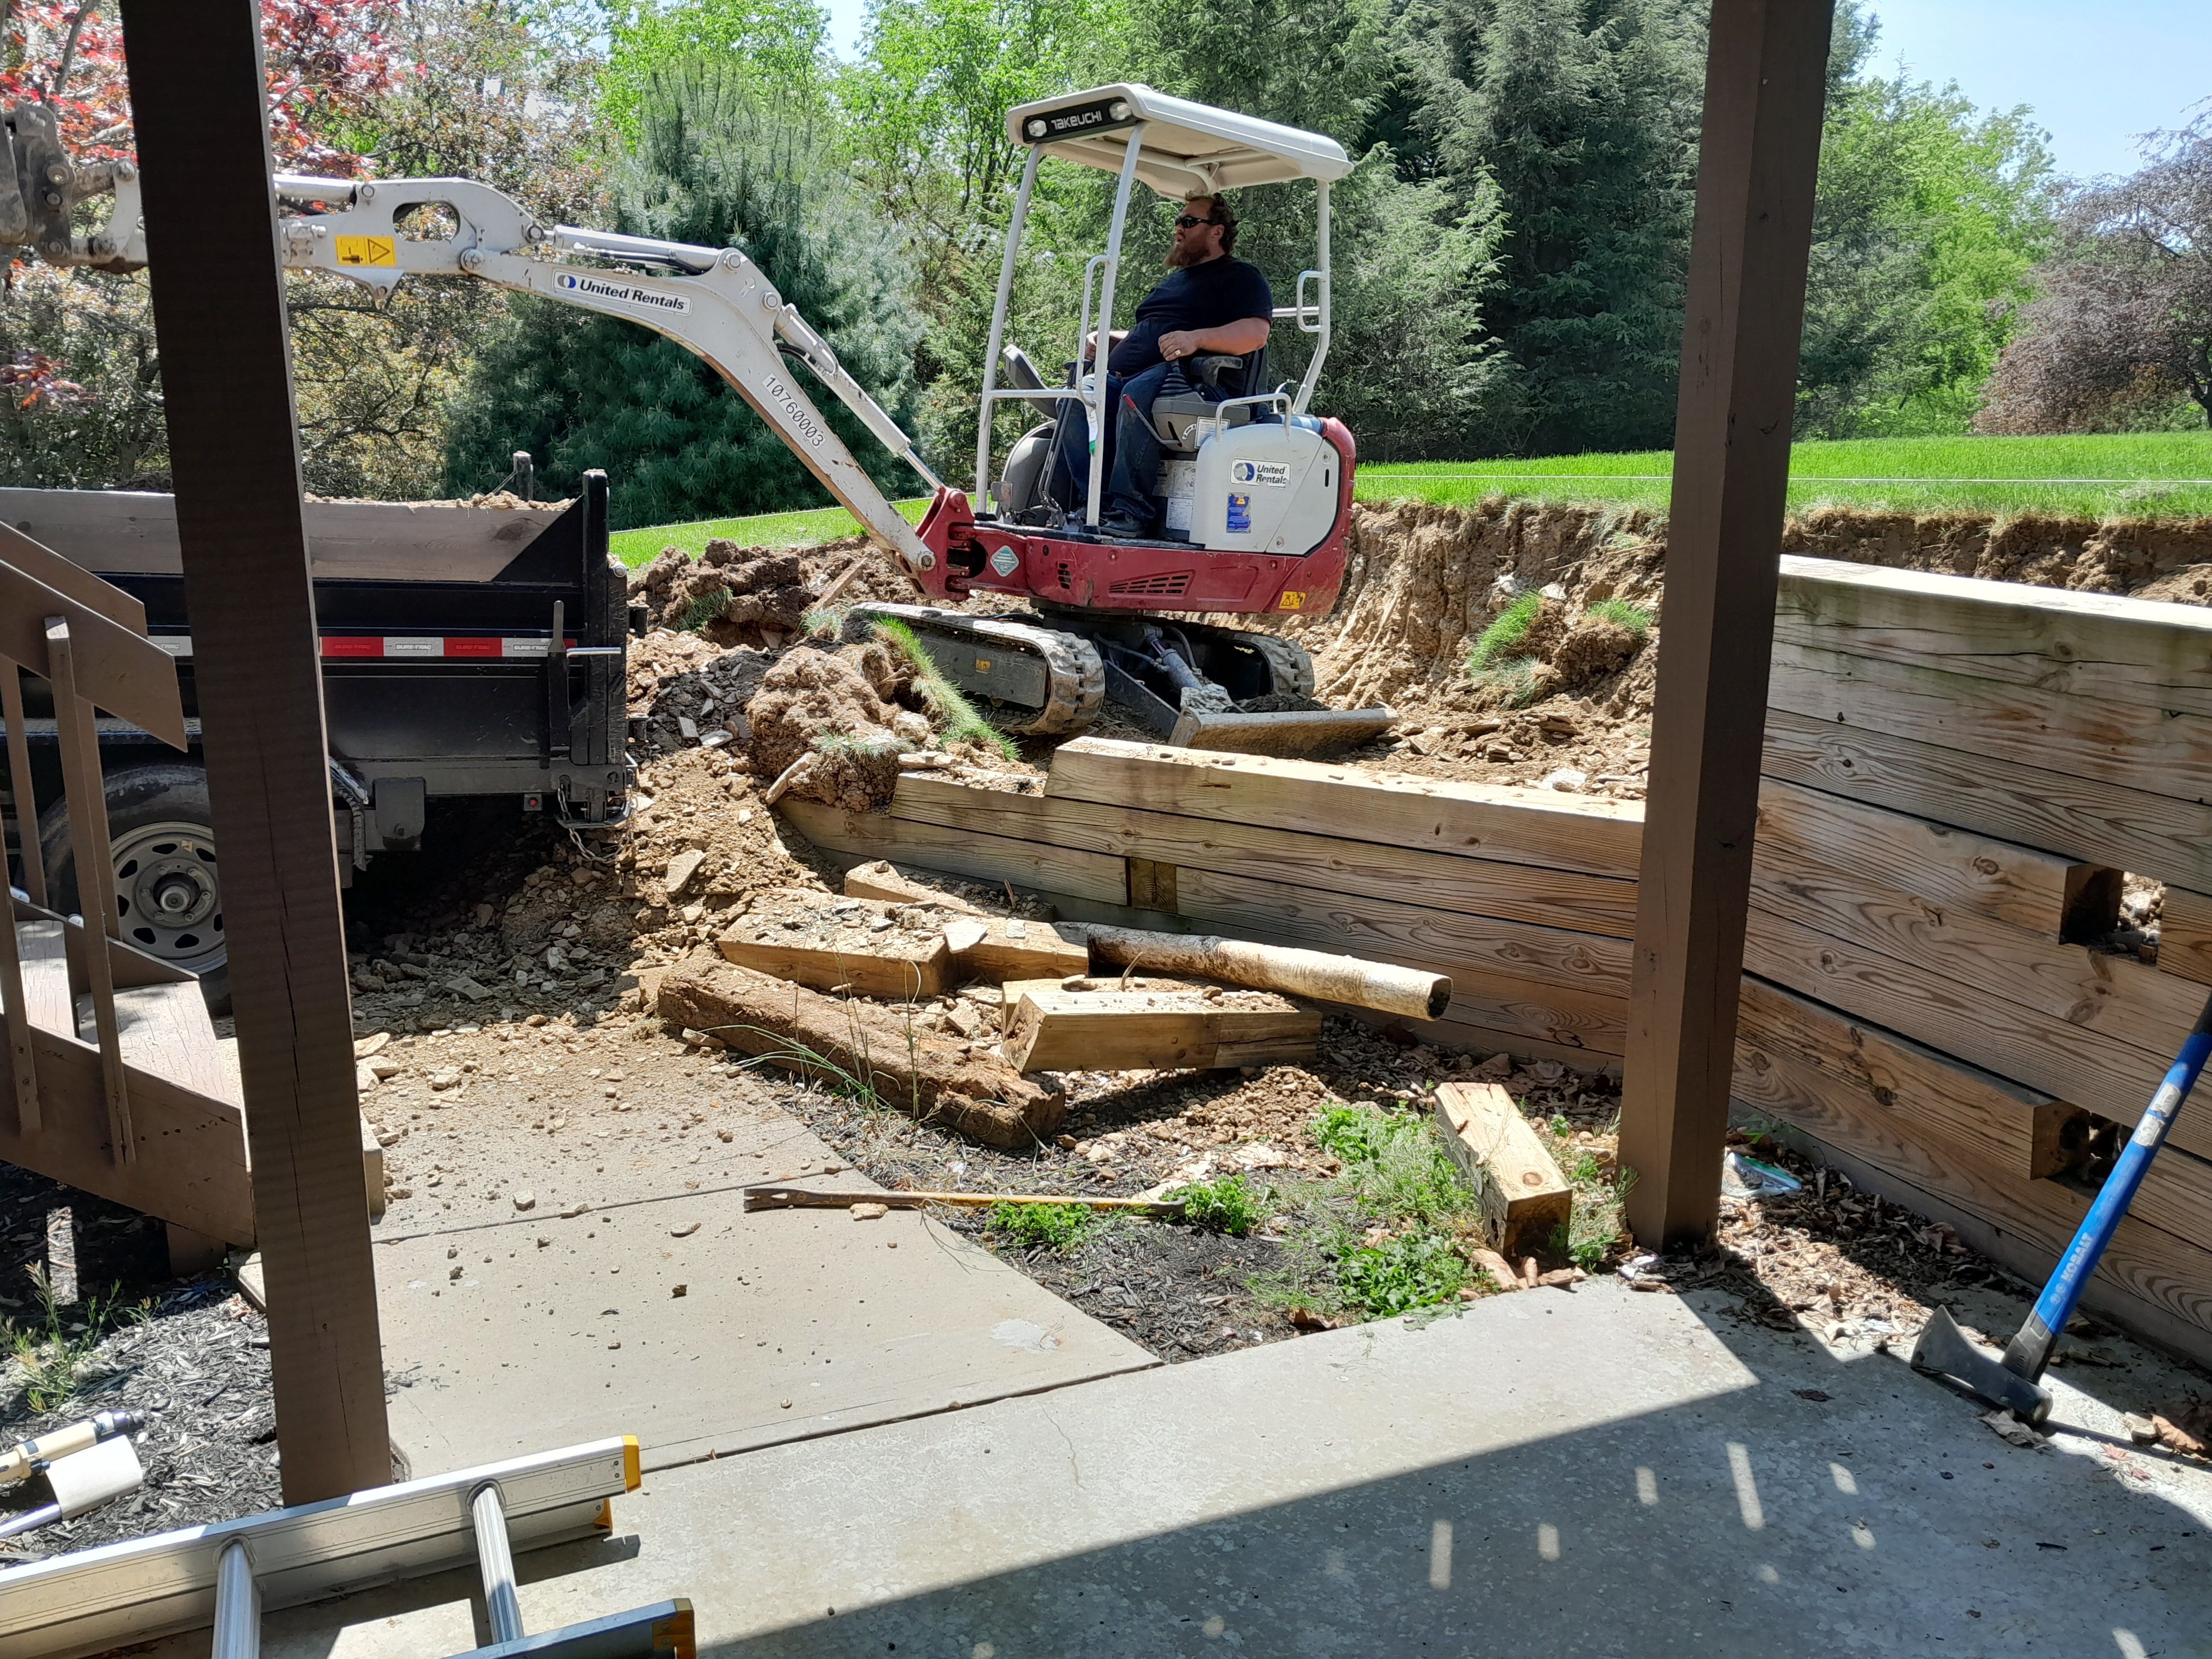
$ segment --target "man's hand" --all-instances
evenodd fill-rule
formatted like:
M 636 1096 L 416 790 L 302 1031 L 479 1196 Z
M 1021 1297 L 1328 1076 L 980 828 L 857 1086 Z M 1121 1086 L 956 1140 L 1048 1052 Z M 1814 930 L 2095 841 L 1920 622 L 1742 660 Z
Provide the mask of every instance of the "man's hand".
M 1158 342 L 1164 361 L 1173 362 L 1193 356 L 1200 349 L 1200 331 L 1176 331 L 1163 335 Z
M 1093 361 L 1097 354 L 1097 335 L 1095 331 L 1086 336 L 1084 344 L 1084 361 L 1087 362 Z M 1112 345 L 1119 345 L 1126 337 L 1127 330 L 1116 330 L 1110 332 L 1109 341 Z

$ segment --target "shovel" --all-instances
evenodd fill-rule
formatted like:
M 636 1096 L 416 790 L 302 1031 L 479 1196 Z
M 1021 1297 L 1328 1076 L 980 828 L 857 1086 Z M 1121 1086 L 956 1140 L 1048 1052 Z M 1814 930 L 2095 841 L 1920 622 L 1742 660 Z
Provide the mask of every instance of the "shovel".
M 2124 1216 L 2152 1161 L 2212 1053 L 2212 998 L 2209 1000 L 2027 1318 L 1998 1360 L 1968 1340 L 1946 1310 L 1938 1307 L 1923 1329 L 1910 1358 L 1915 1369 L 1950 1377 L 2027 1423 L 2039 1425 L 2049 1415 L 2052 1400 L 2039 1381 L 2087 1281 Z

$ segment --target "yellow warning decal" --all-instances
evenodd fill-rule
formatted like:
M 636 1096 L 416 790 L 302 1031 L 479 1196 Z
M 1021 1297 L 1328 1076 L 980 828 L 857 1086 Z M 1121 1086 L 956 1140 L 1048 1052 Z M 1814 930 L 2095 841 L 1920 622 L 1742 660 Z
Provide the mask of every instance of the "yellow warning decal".
M 992 660 L 988 659 L 975 659 L 975 672 L 981 673 L 987 673 L 990 672 L 992 667 Z
M 341 266 L 398 266 L 395 238 L 388 236 L 340 235 L 334 239 L 337 261 Z
M 1302 609 L 1306 595 L 1305 592 L 1285 590 L 1280 596 L 1280 609 L 1294 611 Z

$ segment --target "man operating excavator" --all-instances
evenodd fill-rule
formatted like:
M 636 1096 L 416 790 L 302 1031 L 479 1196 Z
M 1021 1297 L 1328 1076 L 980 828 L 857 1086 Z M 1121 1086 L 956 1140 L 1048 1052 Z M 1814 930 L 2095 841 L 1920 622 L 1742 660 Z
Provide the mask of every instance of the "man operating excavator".
M 1158 534 L 1158 483 L 1163 451 L 1152 419 L 1153 401 L 1163 392 L 1197 389 L 1212 402 L 1254 390 L 1236 381 L 1206 384 L 1187 372 L 1187 366 L 1204 356 L 1245 357 L 1267 344 L 1274 307 L 1267 280 L 1255 265 L 1233 257 L 1239 228 L 1234 210 L 1224 198 L 1195 196 L 1185 200 L 1165 261 L 1170 271 L 1138 305 L 1130 329 L 1113 332 L 1108 360 L 1107 406 L 1115 413 L 1109 441 L 1109 471 L 1099 530 L 1109 538 L 1147 539 Z M 1082 405 L 1072 398 L 1063 404 L 1060 442 L 1066 480 L 1080 481 L 1087 473 Z M 1085 341 L 1086 362 L 1096 356 L 1096 335 Z

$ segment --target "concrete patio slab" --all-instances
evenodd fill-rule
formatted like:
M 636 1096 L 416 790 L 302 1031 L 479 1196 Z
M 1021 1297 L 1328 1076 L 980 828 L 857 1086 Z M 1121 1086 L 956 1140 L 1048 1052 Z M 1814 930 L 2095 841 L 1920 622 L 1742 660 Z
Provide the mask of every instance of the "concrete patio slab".
M 618 1506 L 616 1537 L 526 1557 L 522 1608 L 532 1630 L 680 1594 L 697 1607 L 702 1651 L 753 1659 L 917 1653 L 947 1659 L 1069 1659 L 1073 1656 L 1490 1654 L 1723 1656 L 1826 1653 L 2136 1655 L 2203 1653 L 2212 1621 L 2212 1474 L 2111 1438 L 2115 1413 L 2061 1382 L 2060 1417 L 2086 1425 L 2038 1451 L 2011 1447 L 1978 1420 L 1975 1407 L 1887 1355 L 1847 1352 L 1718 1317 L 1679 1299 L 1596 1285 L 1497 1298 L 1416 1330 L 1401 1322 L 1343 1331 L 665 1472 Z M 368 1659 L 460 1651 L 482 1637 L 459 1574 L 270 1616 L 264 1652 L 292 1659 Z M 158 1647 L 165 1659 L 205 1650 L 204 1637 Z

